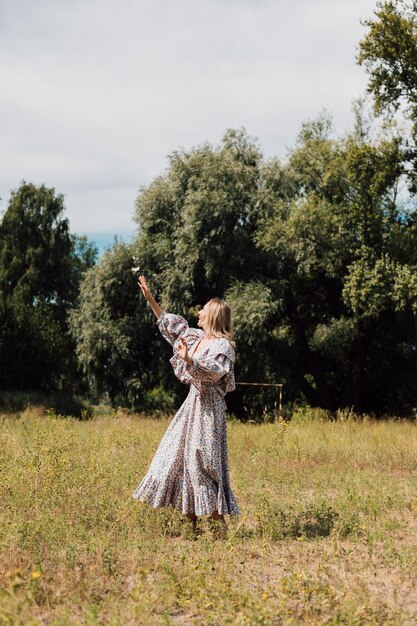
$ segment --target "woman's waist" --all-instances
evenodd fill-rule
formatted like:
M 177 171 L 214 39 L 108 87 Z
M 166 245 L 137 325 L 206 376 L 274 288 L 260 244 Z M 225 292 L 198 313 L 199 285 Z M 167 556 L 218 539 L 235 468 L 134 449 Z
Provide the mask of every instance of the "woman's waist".
M 190 383 L 190 392 L 198 396 L 202 399 L 206 398 L 221 399 L 224 401 L 224 398 L 227 392 L 221 387 L 217 385 L 213 384 L 195 384 L 192 380 Z

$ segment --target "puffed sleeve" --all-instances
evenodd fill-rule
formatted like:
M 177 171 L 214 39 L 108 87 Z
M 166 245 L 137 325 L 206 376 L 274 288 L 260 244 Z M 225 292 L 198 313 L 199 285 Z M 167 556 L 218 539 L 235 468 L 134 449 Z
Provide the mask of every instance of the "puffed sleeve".
M 183 317 L 169 313 L 163 311 L 159 318 L 157 320 L 157 324 L 161 333 L 166 340 L 172 345 L 173 345 L 180 335 L 184 334 L 188 330 L 189 326 L 187 322 Z
M 234 352 L 227 340 L 222 339 L 219 343 L 217 350 L 213 350 L 202 356 L 196 356 L 191 358 L 192 364 L 186 364 L 186 369 L 190 376 L 192 381 L 197 383 L 197 386 L 204 385 L 213 385 L 226 375 L 233 372 L 234 362 Z

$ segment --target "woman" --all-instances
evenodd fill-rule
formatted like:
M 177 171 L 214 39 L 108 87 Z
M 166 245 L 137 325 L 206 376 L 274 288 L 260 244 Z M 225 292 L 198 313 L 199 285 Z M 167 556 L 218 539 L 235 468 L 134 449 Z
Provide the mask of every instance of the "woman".
M 181 510 L 192 522 L 193 533 L 197 531 L 197 517 L 210 514 L 214 520 L 221 520 L 225 533 L 228 527 L 223 514 L 239 514 L 240 512 L 230 485 L 226 421 L 224 395 L 235 389 L 234 376 L 234 352 L 231 339 L 231 319 L 230 308 L 227 303 L 217 298 L 210 299 L 199 313 L 198 324 L 203 330 L 190 328 L 184 318 L 163 311 L 151 294 L 143 274 L 138 282 L 144 296 L 151 306 L 157 318 L 157 323 L 163 336 L 173 347 L 173 356 L 170 361 L 179 380 L 191 386 L 188 396 L 174 417 L 162 439 L 146 475 L 133 493 L 134 498 L 148 503 L 155 508 L 171 505 Z

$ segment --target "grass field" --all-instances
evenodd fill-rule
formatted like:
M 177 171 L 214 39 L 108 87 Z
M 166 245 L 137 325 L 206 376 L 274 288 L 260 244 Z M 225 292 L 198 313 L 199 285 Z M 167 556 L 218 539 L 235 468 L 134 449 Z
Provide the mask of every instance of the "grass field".
M 142 477 L 169 422 L 121 413 L 98 414 L 90 421 L 79 421 L 30 408 L 16 415 L 0 415 L 0 522 L 0 624 L 219 625 L 307 624 L 313 625 L 412 625 L 417 623 L 417 424 L 397 421 L 358 421 L 346 418 L 330 423 L 298 413 L 290 423 L 243 424 L 231 421 L 228 426 L 232 486 L 243 514 L 227 518 L 230 530 L 227 539 L 215 539 L 208 517 L 202 519 L 203 534 L 193 541 L 187 520 L 173 508 L 154 510 L 130 497 Z

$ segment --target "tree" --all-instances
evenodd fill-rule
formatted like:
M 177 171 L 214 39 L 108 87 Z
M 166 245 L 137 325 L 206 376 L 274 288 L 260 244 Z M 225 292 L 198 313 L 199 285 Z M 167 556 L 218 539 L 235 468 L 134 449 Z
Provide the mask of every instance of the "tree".
M 376 19 L 364 21 L 364 25 L 368 27 L 368 32 L 360 44 L 359 63 L 364 65 L 370 76 L 368 91 L 374 95 L 376 109 L 378 113 L 388 110 L 396 111 L 404 104 L 413 120 L 417 120 L 417 2 L 413 0 L 385 0 L 377 3 Z
M 136 220 L 139 227 L 139 235 L 135 245 L 140 262 L 158 293 L 164 307 L 182 314 L 194 324 L 196 311 L 210 298 L 215 296 L 235 298 L 238 283 L 246 284 L 263 276 L 268 264 L 268 258 L 256 245 L 254 237 L 257 230 L 262 208 L 258 201 L 258 189 L 262 164 L 262 155 L 257 144 L 244 130 L 228 130 L 217 148 L 205 143 L 187 152 L 173 152 L 166 175 L 158 178 L 138 195 Z M 252 360 L 252 368 L 241 370 L 253 379 L 263 380 L 276 372 L 267 372 L 267 359 L 263 366 Z M 242 319 L 257 319 L 258 302 L 251 299 L 249 285 Z M 241 332 L 242 339 L 237 355 L 237 371 L 244 366 L 248 352 Z M 229 405 L 233 411 L 241 413 L 245 396 L 243 392 L 230 398 Z M 258 294 L 255 287 L 254 297 Z
M 325 115 L 303 125 L 296 144 L 285 163 L 263 160 L 257 144 L 242 131 L 228 131 L 219 147 L 204 146 L 171 155 L 168 171 L 140 191 L 137 203 L 138 236 L 132 246 L 115 245 L 86 276 L 72 324 L 82 365 L 98 391 L 107 390 L 114 401 L 139 406 L 156 406 L 158 397 L 166 404 L 160 387 L 175 390 L 177 400 L 184 391 L 181 383 L 175 383 L 168 360 L 169 350 L 158 335 L 153 316 L 140 297 L 130 268 L 135 254 L 161 306 L 193 321 L 198 308 L 213 295 L 224 297 L 232 304 L 237 345 L 236 373 L 239 380 L 258 382 L 284 382 L 287 400 L 306 399 L 312 404 L 334 410 L 338 407 L 353 407 L 358 411 L 411 413 L 417 388 L 415 380 L 417 334 L 415 316 L 417 309 L 417 214 L 400 204 L 398 189 L 404 174 L 405 147 L 396 135 L 372 138 L 358 109 L 357 124 L 350 134 L 338 139 L 332 137 L 331 119 Z M 255 405 L 253 394 L 241 388 L 227 400 L 230 409 L 244 418 L 248 404 Z M 264 395 L 258 393 L 258 412 Z
M 278 325 L 292 343 L 293 361 L 292 377 L 311 403 L 333 410 L 341 406 L 354 407 L 357 411 L 370 410 L 379 412 L 404 409 L 405 400 L 409 411 L 415 387 L 409 376 L 416 366 L 412 345 L 415 340 L 415 328 L 408 305 L 401 310 L 395 305 L 396 284 L 388 279 L 394 267 L 414 274 L 417 262 L 415 214 L 402 209 L 398 201 L 398 187 L 404 173 L 404 148 L 399 137 L 386 137 L 374 142 L 363 133 L 364 126 L 359 118 L 353 132 L 338 141 L 330 137 L 330 121 L 323 117 L 302 127 L 296 148 L 291 152 L 286 172 L 296 190 L 295 194 L 283 200 L 269 195 L 270 208 L 257 236 L 259 246 L 275 257 L 277 281 L 272 290 L 284 305 Z M 388 346 L 395 355 L 395 369 L 386 357 Z M 355 305 L 358 301 L 367 303 L 365 309 Z M 409 324 L 404 328 L 405 315 Z M 409 346 L 402 352 L 400 346 Z M 392 390 L 397 387 L 396 398 Z
M 132 255 L 133 247 L 116 241 L 112 248 L 105 252 L 98 264 L 88 270 L 82 283 L 77 307 L 71 312 L 71 327 L 73 335 L 77 340 L 77 357 L 89 382 L 90 390 L 97 397 L 104 393 L 108 393 L 113 404 L 120 404 L 142 409 L 147 403 L 149 393 L 157 388 L 164 380 L 164 370 L 159 367 L 163 356 L 162 343 L 153 315 L 139 291 L 137 280 L 131 271 L 133 263 Z M 164 395 L 162 405 L 170 405 L 170 397 Z
M 17 190 L 12 193 L 8 207 L 0 222 L 0 385 L 9 388 L 51 390 L 76 384 L 74 350 L 74 345 L 68 331 L 67 318 L 69 309 L 73 306 L 84 271 L 94 263 L 97 251 L 86 239 L 70 234 L 68 221 L 63 215 L 65 210 L 63 196 L 55 193 L 54 189 L 23 182 Z
M 368 32 L 360 43 L 358 62 L 364 66 L 369 75 L 368 91 L 373 95 L 376 114 L 392 118 L 397 111 L 401 111 L 411 124 L 411 133 L 409 139 L 407 161 L 412 166 L 410 172 L 411 190 L 414 194 L 416 190 L 417 160 L 417 41 L 417 2 L 413 0 L 386 0 L 378 2 L 374 19 L 365 21 L 364 25 L 368 28 Z
M 154 392 L 161 386 L 175 389 L 177 399 L 184 392 L 183 385 L 175 382 L 167 356 L 167 348 L 158 336 L 155 320 L 143 302 L 131 273 L 132 255 L 136 256 L 154 291 L 164 308 L 184 315 L 194 324 L 196 311 L 211 297 L 224 295 L 237 281 L 246 281 L 262 274 L 266 256 L 257 249 L 253 236 L 259 219 L 257 188 L 262 157 L 256 143 L 242 130 L 227 132 L 220 146 L 215 148 L 206 144 L 186 152 L 176 152 L 171 155 L 168 171 L 139 192 L 137 203 L 138 236 L 131 248 L 117 245 L 87 275 L 81 291 L 79 304 L 72 318 L 73 333 L 78 339 L 78 355 L 87 374 L 98 391 L 107 390 L 115 400 L 137 406 L 150 404 L 160 392 Z M 118 295 L 114 300 L 107 297 L 107 287 L 111 283 Z M 168 403 L 164 395 L 162 404 Z
M 137 244 L 140 261 L 159 287 L 163 302 L 168 306 L 187 308 L 202 304 L 207 298 L 224 293 L 233 278 L 246 278 L 249 270 L 255 274 L 262 262 L 262 255 L 256 252 L 253 237 L 259 215 L 256 203 L 257 186 L 261 156 L 259 149 L 243 130 L 226 132 L 220 148 L 214 149 L 207 144 L 187 152 L 175 152 L 170 158 L 170 166 L 166 176 L 157 178 L 148 188 L 142 190 L 138 197 L 136 218 L 140 231 Z

